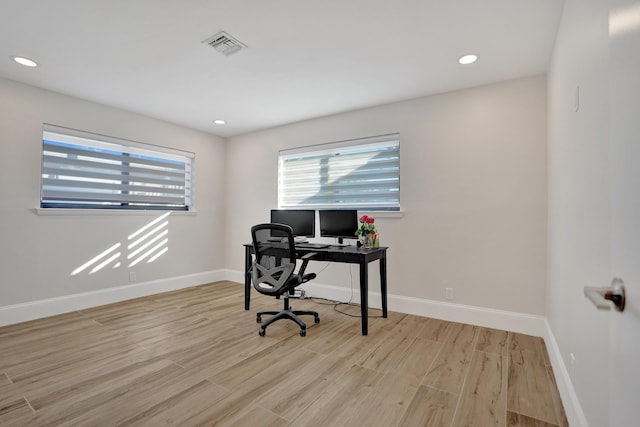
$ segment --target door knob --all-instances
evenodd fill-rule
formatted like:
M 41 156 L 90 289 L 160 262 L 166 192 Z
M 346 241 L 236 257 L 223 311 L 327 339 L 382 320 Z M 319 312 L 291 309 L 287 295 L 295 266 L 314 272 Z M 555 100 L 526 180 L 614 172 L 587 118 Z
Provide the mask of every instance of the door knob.
M 623 311 L 625 307 L 625 292 L 623 279 L 615 278 L 612 281 L 611 286 L 607 287 L 584 287 L 584 293 L 598 309 L 609 310 L 612 306 L 608 301 L 612 301 L 617 311 Z

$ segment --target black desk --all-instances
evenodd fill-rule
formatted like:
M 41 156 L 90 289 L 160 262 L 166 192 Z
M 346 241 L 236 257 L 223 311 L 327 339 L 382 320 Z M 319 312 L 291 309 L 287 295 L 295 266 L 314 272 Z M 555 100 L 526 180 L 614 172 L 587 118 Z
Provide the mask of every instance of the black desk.
M 326 248 L 295 248 L 299 257 L 312 252 L 316 254 L 311 260 L 318 261 L 359 264 L 360 278 L 360 286 L 362 335 L 368 335 L 368 264 L 373 261 L 379 260 L 381 294 L 382 306 L 382 317 L 387 318 L 387 298 L 386 247 L 366 249 L 353 246 L 330 246 Z M 245 250 L 245 310 L 249 310 L 250 306 L 251 276 L 251 271 L 253 248 L 252 244 L 244 244 Z

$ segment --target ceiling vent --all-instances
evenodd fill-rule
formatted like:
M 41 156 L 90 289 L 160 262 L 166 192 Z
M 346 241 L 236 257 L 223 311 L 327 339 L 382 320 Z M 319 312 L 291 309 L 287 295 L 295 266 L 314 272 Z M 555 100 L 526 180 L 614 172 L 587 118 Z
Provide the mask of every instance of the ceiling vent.
M 242 49 L 248 47 L 230 35 L 223 31 L 221 31 L 202 42 L 207 44 L 212 47 L 217 51 L 227 56 L 237 52 Z

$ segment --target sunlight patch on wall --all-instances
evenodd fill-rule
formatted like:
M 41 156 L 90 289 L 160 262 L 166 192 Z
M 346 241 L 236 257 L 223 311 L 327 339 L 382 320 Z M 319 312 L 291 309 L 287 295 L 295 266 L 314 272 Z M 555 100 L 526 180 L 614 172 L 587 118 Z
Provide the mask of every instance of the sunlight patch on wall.
M 126 261 L 129 262 L 128 267 L 132 267 L 145 260 L 148 263 L 152 263 L 168 251 L 169 233 L 169 222 L 167 218 L 172 212 L 167 212 L 143 226 L 127 237 L 126 257 Z M 110 265 L 112 269 L 120 268 L 123 264 L 123 254 L 121 249 L 122 243 L 116 243 L 104 251 L 89 260 L 71 272 L 72 277 L 90 268 L 89 274 L 93 274 Z
M 168 234 L 168 229 L 161 230 L 169 224 L 166 222 L 153 231 L 155 232 L 150 234 L 145 235 L 145 240 L 139 240 L 133 244 L 129 245 L 128 248 L 130 250 L 134 248 L 137 244 L 142 243 L 138 248 L 129 253 L 126 259 L 130 260 L 138 255 L 158 240 Z
M 151 255 L 159 252 L 163 249 L 166 249 L 166 245 L 168 242 L 168 237 L 154 246 L 150 249 L 139 256 L 132 262 L 129 265 L 129 267 L 133 267 Z M 152 257 L 153 260 L 157 259 L 157 257 Z M 147 262 L 152 262 L 151 259 Z M 154 242 L 149 242 L 152 243 Z
M 127 257 L 127 260 L 130 261 L 129 267 L 133 267 L 144 260 L 149 257 L 148 263 L 154 261 L 167 250 L 168 238 L 168 217 L 171 211 L 157 218 L 127 237 L 130 242 L 127 248 L 130 252 Z
M 72 271 L 71 276 L 76 275 L 95 264 L 101 262 L 97 266 L 93 268 L 89 274 L 92 274 L 100 269 L 106 265 L 103 260 L 111 254 L 121 246 L 121 244 L 117 243 L 106 250 L 85 263 L 79 267 Z M 110 260 L 114 259 L 120 256 L 120 251 L 108 258 Z
M 611 36 L 615 36 L 630 32 L 637 31 L 640 27 L 640 5 L 636 4 L 624 8 L 611 11 L 609 19 L 609 30 Z

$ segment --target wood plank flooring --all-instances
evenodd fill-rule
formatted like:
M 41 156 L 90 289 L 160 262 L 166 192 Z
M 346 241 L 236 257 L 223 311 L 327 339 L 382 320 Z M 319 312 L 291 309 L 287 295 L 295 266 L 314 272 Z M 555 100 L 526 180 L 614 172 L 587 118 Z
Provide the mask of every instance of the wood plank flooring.
M 243 310 L 243 286 L 233 282 L 220 282 L 0 328 L 0 426 L 101 426 L 105 425 L 174 426 L 222 425 L 226 426 L 568 426 L 544 343 L 540 338 L 514 333 L 391 312 L 387 319 L 369 318 L 369 336 L 360 336 L 359 307 L 339 306 L 353 317 L 335 311 L 333 305 L 321 300 L 292 300 L 292 307 L 319 311 L 321 322 L 316 325 L 309 317 L 307 337 L 300 337 L 295 323 L 282 320 L 268 327 L 266 337 L 258 337 L 255 311 L 281 308 L 282 301 L 252 293 L 252 310 Z M 371 316 L 379 316 L 379 312 L 371 310 Z

